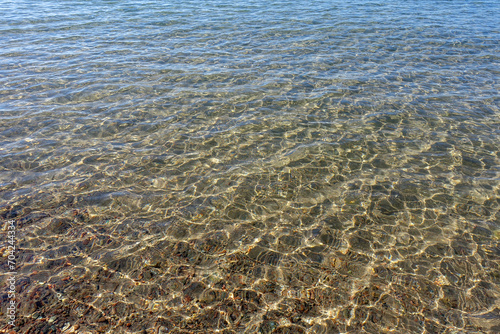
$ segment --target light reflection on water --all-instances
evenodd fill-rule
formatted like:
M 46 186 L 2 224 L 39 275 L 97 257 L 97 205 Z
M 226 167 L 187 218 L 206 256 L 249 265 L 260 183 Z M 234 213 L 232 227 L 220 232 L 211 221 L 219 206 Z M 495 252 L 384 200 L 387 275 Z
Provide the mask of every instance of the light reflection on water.
M 361 1 L 346 4 L 338 1 L 296 2 L 153 1 L 97 2 L 8 1 L 2 3 L 0 66 L 0 213 L 3 221 L 15 218 L 18 231 L 18 331 L 137 332 L 152 328 L 163 334 L 220 331 L 231 333 L 442 332 L 497 332 L 500 327 L 498 311 L 500 248 L 498 26 L 497 2 Z

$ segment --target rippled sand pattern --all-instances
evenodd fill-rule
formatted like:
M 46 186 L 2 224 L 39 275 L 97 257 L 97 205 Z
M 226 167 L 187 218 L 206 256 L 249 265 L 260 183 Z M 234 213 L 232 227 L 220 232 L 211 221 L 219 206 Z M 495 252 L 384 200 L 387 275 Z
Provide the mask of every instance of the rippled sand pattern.
M 1 234 L 2 270 L 0 332 L 35 333 L 500 333 L 500 215 L 499 4 L 495 1 L 357 1 L 277 2 L 171 1 L 17 1 L 0 3 L 0 216 L 3 227 L 12 218 L 17 227 L 16 327 L 7 326 L 7 228 Z

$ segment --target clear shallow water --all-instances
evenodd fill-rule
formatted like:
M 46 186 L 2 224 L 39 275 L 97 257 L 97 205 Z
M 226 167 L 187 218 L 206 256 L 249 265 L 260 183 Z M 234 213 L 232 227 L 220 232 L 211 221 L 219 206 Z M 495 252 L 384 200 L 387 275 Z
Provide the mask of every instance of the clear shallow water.
M 492 333 L 500 331 L 499 300 L 500 231 L 499 4 L 495 1 L 360 1 L 348 4 L 338 1 L 297 2 L 151 1 L 5 1 L 0 4 L 0 206 L 2 222 L 17 220 L 17 324 L 19 332 L 113 332 L 205 333 L 219 330 L 229 333 L 363 333 L 455 333 Z

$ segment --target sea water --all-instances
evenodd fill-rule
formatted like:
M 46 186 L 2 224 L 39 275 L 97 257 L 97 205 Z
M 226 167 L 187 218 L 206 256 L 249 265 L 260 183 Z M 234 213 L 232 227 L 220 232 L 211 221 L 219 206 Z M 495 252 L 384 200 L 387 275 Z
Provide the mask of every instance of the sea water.
M 318 1 L 43 1 L 0 1 L 0 217 L 2 221 L 2 326 L 23 332 L 108 333 L 346 333 L 483 333 L 500 331 L 500 114 L 499 105 L 500 3 L 496 1 L 404 1 L 400 0 Z M 16 305 L 15 320 L 9 319 L 11 301 Z

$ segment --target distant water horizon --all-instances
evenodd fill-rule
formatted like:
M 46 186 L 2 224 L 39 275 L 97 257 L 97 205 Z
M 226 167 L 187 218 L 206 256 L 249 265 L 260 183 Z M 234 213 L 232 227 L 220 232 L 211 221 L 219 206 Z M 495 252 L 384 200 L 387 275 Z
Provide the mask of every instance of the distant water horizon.
M 1 330 L 33 333 L 500 333 L 500 112 L 499 107 L 500 3 L 496 1 L 313 1 L 103 1 L 17 1 L 0 1 L 0 180 Z

